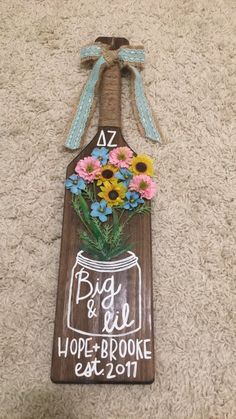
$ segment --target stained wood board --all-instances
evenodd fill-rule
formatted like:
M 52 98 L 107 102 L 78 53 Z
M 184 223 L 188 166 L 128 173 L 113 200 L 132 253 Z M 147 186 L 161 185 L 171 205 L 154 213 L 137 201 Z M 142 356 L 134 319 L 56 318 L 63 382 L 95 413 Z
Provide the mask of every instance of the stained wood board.
M 152 314 L 152 260 L 151 214 L 135 215 L 126 226 L 125 233 L 135 245 L 132 251 L 137 256 L 137 262 L 130 269 L 117 271 L 112 268 L 105 272 L 83 268 L 86 272 L 78 291 L 78 273 L 81 269 L 80 263 L 76 263 L 77 255 L 80 250 L 80 237 L 79 233 L 83 227 L 71 204 L 71 192 L 66 189 L 65 194 L 63 224 L 57 298 L 51 374 L 52 381 L 56 383 L 140 383 L 145 384 L 152 383 L 154 379 L 153 315 Z M 87 146 L 67 167 L 66 179 L 73 173 L 78 160 L 90 155 L 93 148 L 103 145 L 107 147 L 120 146 L 127 146 L 120 129 L 115 127 L 100 127 L 95 137 Z M 108 333 L 108 327 L 103 330 L 108 310 L 110 314 L 110 319 L 113 326 Z M 119 329 L 119 325 L 123 324 L 128 306 L 130 315 L 125 327 Z M 88 306 L 88 299 L 86 295 L 94 293 L 92 308 Z M 109 292 L 113 289 L 115 293 L 112 298 Z M 101 303 L 105 300 L 107 304 Z M 112 301 L 113 305 L 108 307 Z

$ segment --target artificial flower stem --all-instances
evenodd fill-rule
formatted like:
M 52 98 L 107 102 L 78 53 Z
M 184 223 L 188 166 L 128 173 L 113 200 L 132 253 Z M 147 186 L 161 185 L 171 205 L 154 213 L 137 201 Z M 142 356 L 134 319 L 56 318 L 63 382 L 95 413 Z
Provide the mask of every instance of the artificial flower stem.
M 121 212 L 120 216 L 119 217 L 119 221 L 120 221 L 125 211 L 124 208 Z
M 93 186 L 93 193 L 94 199 L 96 202 L 96 186 L 94 181 Z
M 89 188 L 88 190 L 84 190 L 84 192 L 87 197 L 90 201 L 93 201 L 93 197 Z
M 130 214 L 130 216 L 124 221 L 123 225 L 126 225 L 131 219 L 135 214 Z
M 134 215 L 140 213 L 140 208 L 138 207 L 132 211 L 128 218 L 124 221 L 123 225 L 126 225 L 131 219 Z M 150 212 L 149 208 L 145 205 L 147 204 L 143 204 L 142 207 L 145 210 Z

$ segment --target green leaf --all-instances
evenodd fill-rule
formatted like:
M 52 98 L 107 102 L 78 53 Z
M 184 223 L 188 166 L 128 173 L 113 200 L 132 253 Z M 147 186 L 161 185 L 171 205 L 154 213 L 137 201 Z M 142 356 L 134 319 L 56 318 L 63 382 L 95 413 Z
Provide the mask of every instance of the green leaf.
M 90 222 L 90 214 L 88 206 L 85 200 L 82 195 L 79 195 L 79 202 L 81 210 L 82 210 L 85 221 L 88 223 Z
M 83 198 L 81 194 L 79 197 L 79 201 L 82 212 L 85 220 L 89 226 L 91 230 L 91 231 L 97 239 L 103 235 L 102 230 L 101 230 L 97 220 L 93 220 L 93 219 L 90 215 L 90 211 L 88 206 L 84 198 Z

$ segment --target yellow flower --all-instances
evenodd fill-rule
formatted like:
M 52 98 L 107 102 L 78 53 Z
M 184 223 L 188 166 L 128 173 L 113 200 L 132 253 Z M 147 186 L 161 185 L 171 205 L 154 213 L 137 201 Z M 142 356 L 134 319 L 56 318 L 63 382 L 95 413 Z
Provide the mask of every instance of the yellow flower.
M 104 199 L 105 199 L 109 206 L 116 206 L 121 204 L 124 202 L 123 199 L 127 190 L 127 188 L 121 183 L 119 183 L 117 179 L 115 179 L 111 182 L 107 181 L 105 181 L 103 186 L 101 186 L 101 192 L 97 194 L 100 197 Z
M 107 164 L 102 167 L 101 170 L 100 174 L 98 176 L 98 180 L 97 184 L 98 186 L 102 184 L 106 181 L 110 181 L 110 182 L 114 180 L 115 179 L 114 176 L 115 174 L 118 170 L 119 169 L 113 166 L 114 165 Z
M 149 176 L 153 176 L 154 172 L 153 164 L 153 160 L 148 156 L 144 154 L 140 154 L 135 157 L 133 157 L 131 164 L 131 171 L 137 175 L 144 174 Z

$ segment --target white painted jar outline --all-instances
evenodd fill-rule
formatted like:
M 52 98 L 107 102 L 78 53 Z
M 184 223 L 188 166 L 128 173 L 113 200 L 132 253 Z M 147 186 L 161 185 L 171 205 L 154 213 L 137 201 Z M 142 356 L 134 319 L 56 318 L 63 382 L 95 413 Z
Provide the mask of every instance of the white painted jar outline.
M 113 337 L 119 337 L 124 336 L 135 333 L 141 329 L 142 315 L 141 287 L 142 287 L 141 269 L 138 262 L 138 258 L 132 251 L 128 251 L 129 256 L 125 257 L 125 258 L 113 261 L 100 261 L 91 259 L 83 256 L 84 251 L 81 250 L 76 257 L 76 261 L 72 269 L 71 274 L 69 293 L 68 309 L 67 314 L 67 327 L 72 330 L 83 335 L 90 336 Z M 124 271 L 128 269 L 135 267 L 138 269 L 138 312 L 139 313 L 138 320 L 138 326 L 135 330 L 131 330 L 125 333 L 110 334 L 104 333 L 96 334 L 88 332 L 83 331 L 75 328 L 70 325 L 71 305 L 73 284 L 74 280 L 74 272 L 77 266 L 78 265 L 96 272 L 106 272 L 112 273 Z

